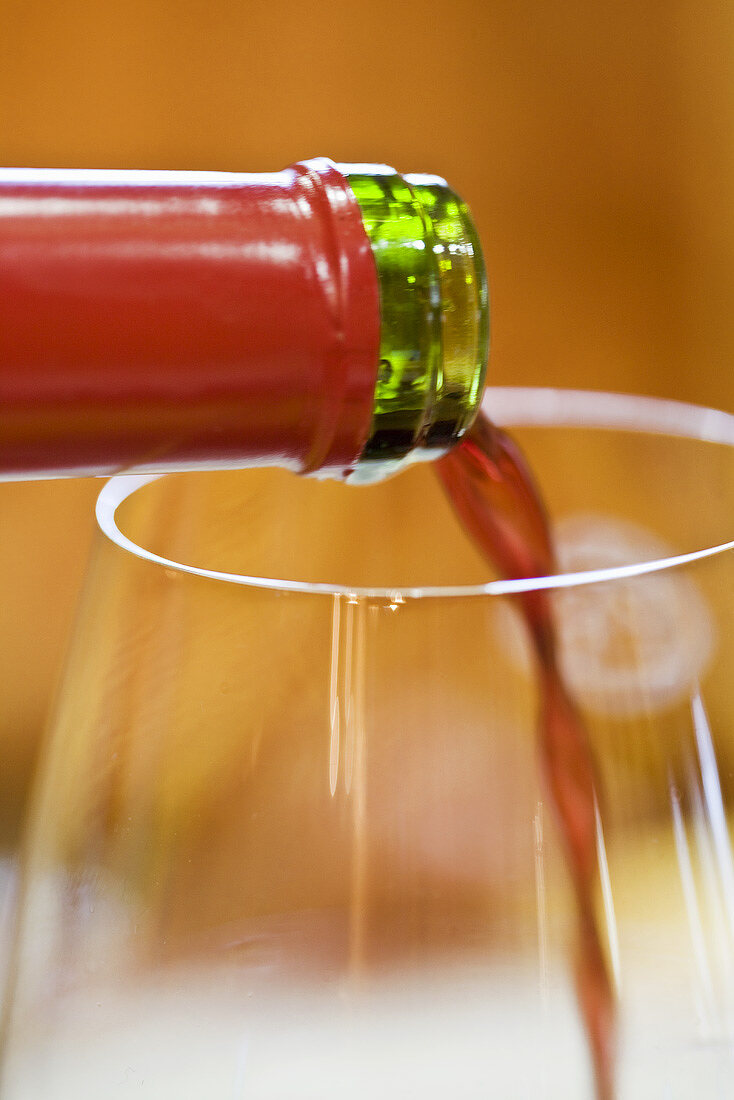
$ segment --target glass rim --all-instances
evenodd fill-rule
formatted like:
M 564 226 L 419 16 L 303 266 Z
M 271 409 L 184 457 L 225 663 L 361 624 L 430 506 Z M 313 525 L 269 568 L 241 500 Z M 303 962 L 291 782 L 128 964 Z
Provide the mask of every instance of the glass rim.
M 626 565 L 529 578 L 498 579 L 478 584 L 428 586 L 356 586 L 249 575 L 208 569 L 165 558 L 132 541 L 120 530 L 116 518 L 117 508 L 137 490 L 168 475 L 158 473 L 116 475 L 105 484 L 96 502 L 96 521 L 103 535 L 120 548 L 143 560 L 177 572 L 251 588 L 275 591 L 400 602 L 417 599 L 515 595 L 533 591 L 569 588 L 636 577 L 690 564 L 734 549 L 734 540 L 686 553 Z M 734 446 L 734 416 L 724 411 L 674 400 L 612 392 L 538 387 L 487 387 L 481 407 L 498 425 L 511 428 L 556 427 L 616 430 L 675 437 Z

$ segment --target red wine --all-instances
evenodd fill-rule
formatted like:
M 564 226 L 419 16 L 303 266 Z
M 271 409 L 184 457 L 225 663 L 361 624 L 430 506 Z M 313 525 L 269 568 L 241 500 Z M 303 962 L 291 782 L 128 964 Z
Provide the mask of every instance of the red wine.
M 576 952 L 576 990 L 591 1052 L 598 1100 L 612 1100 L 614 1093 L 615 1000 L 596 916 L 595 896 L 599 872 L 596 838 L 596 770 L 584 725 L 564 685 L 558 665 L 555 634 L 549 595 L 544 591 L 533 591 L 516 595 L 528 628 L 537 659 L 540 696 L 539 747 L 544 777 L 556 814 L 575 896 L 578 925 Z M 554 571 L 554 550 L 543 504 L 521 450 L 513 440 L 481 414 L 461 444 L 437 463 L 437 470 L 460 521 L 484 556 L 508 579 L 548 575 Z

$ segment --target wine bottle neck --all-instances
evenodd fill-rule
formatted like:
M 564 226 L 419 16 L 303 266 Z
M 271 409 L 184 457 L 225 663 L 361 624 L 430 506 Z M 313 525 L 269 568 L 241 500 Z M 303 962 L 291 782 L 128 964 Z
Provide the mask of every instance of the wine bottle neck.
M 357 199 L 377 269 L 381 313 L 380 358 L 370 434 L 352 479 L 363 482 L 385 476 L 408 460 L 436 458 L 451 448 L 470 426 L 479 407 L 484 384 L 488 346 L 488 299 L 486 275 L 477 233 L 466 205 L 440 177 L 421 175 L 401 176 L 389 167 L 339 165 Z
M 441 178 L 403 175 L 383 166 L 340 165 L 319 157 L 272 175 L 0 169 L 0 478 L 111 473 L 125 469 L 158 470 L 277 464 L 301 473 L 366 481 L 385 476 L 407 460 L 438 457 L 468 429 L 481 399 L 487 348 L 487 289 L 477 237 L 467 208 Z

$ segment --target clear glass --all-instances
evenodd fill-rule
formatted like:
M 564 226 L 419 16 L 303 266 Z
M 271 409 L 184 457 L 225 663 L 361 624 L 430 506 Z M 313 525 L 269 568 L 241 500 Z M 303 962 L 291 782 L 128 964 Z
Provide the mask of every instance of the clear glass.
M 729 1096 L 734 1033 L 734 883 L 730 807 L 734 786 L 734 556 L 734 417 L 674 403 L 596 394 L 490 389 L 486 409 L 518 434 L 550 504 L 565 574 L 531 583 L 493 579 L 455 522 L 430 468 L 419 465 L 391 481 L 363 488 L 303 480 L 272 470 L 114 479 L 99 497 L 99 534 L 29 818 L 4 1012 L 3 1100 L 249 1100 L 359 1098 L 591 1097 L 591 1071 L 572 989 L 575 916 L 551 809 L 536 772 L 534 672 L 513 592 L 542 585 L 553 590 L 566 677 L 584 713 L 599 767 L 599 918 L 620 1002 L 619 1098 Z

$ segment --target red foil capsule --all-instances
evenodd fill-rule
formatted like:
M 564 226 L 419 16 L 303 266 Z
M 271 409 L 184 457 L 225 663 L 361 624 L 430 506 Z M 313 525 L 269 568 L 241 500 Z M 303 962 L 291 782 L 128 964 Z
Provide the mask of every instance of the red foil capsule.
M 321 471 L 341 476 L 354 467 L 369 433 L 379 359 L 380 309 L 376 267 L 359 208 L 346 179 L 331 162 L 319 158 L 270 175 L 11 169 L 0 171 L 0 476 L 109 474 L 124 469 L 182 469 L 278 464 L 303 473 Z

